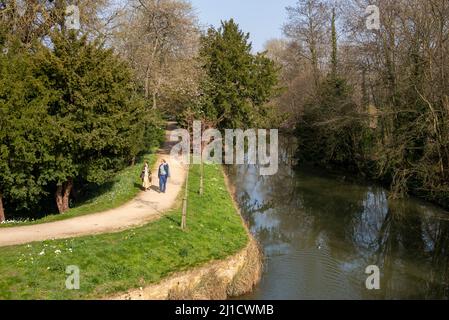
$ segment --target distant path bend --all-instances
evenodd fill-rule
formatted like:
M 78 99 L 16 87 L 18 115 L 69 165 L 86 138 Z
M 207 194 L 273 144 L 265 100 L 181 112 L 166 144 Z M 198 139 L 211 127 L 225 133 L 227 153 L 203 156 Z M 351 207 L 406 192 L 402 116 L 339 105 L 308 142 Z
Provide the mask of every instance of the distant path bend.
M 175 123 L 169 122 L 166 132 L 166 142 L 163 149 L 159 151 L 156 166 L 152 171 L 153 175 L 152 179 L 154 185 L 158 185 L 157 167 L 162 159 L 166 159 L 170 166 L 170 171 L 171 177 L 168 182 L 167 187 L 167 193 L 163 194 L 153 190 L 145 192 L 141 192 L 138 196 L 128 203 L 120 207 L 106 211 L 54 222 L 25 226 L 21 226 L 6 228 L 0 228 L 0 247 L 23 244 L 32 242 L 49 240 L 54 239 L 64 239 L 97 234 L 118 232 L 134 227 L 143 225 L 149 222 L 160 218 L 163 212 L 168 210 L 173 207 L 178 195 L 181 190 L 186 177 L 187 166 L 181 164 L 170 157 L 170 151 L 173 144 L 169 142 L 170 133 L 177 128 Z

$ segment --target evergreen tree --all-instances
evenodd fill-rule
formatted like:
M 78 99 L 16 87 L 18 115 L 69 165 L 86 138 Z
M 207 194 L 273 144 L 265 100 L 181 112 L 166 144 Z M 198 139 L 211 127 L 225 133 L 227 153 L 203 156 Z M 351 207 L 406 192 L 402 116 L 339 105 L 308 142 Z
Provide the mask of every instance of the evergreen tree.
M 46 169 L 53 160 L 51 152 L 52 145 L 51 132 L 52 128 L 50 118 L 48 114 L 48 104 L 54 97 L 54 91 L 47 89 L 45 76 L 36 76 L 36 71 L 40 65 L 35 57 L 42 54 L 47 49 L 37 46 L 33 54 L 22 50 L 18 44 L 8 44 L 8 51 L 0 45 L 0 196 L 0 221 L 5 219 L 3 199 L 9 203 L 8 207 L 13 206 L 16 210 L 27 209 L 38 203 L 42 196 L 47 195 L 48 175 Z
M 75 179 L 100 184 L 109 179 L 115 171 L 121 168 L 142 149 L 145 126 L 144 103 L 134 92 L 130 69 L 110 50 L 102 48 L 97 42 L 88 42 L 85 36 L 78 39 L 73 32 L 68 36 L 57 34 L 53 35 L 54 50 L 48 54 L 42 63 L 41 72 L 49 77 L 49 87 L 57 89 L 57 98 L 50 102 L 49 107 L 53 128 L 53 148 L 54 162 L 48 171 L 52 173 L 51 179 L 56 183 L 55 197 L 58 210 L 64 213 L 69 207 L 70 195 Z
M 253 55 L 249 36 L 240 30 L 238 25 L 232 20 L 223 22 L 219 29 L 210 28 L 202 38 L 200 54 L 206 76 L 202 84 L 202 95 L 198 108 L 195 112 L 205 119 L 210 124 L 222 128 L 246 128 L 261 122 L 265 113 L 266 104 L 276 92 L 276 86 L 278 82 L 278 71 L 274 63 L 263 54 Z

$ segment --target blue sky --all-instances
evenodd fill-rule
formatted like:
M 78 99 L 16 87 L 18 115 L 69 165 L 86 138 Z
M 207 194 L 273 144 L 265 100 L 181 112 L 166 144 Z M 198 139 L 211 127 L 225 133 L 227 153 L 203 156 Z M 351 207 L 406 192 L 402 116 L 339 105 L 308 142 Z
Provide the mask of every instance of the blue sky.
M 269 39 L 282 37 L 282 26 L 286 20 L 286 7 L 295 4 L 297 0 L 190 0 L 200 19 L 200 23 L 207 26 L 212 25 L 216 27 L 220 25 L 220 21 L 232 18 L 238 23 L 243 31 L 250 33 L 251 40 L 255 51 L 259 51 L 263 49 L 264 43 Z

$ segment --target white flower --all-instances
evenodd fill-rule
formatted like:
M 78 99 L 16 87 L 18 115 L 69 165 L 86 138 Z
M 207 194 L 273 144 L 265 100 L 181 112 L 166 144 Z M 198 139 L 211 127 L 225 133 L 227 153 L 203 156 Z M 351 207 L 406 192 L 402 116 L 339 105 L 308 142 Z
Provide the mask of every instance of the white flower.
M 43 249 L 39 254 L 39 256 L 41 256 L 45 255 L 45 251 Z
M 55 250 L 55 254 L 60 254 L 61 252 L 61 250 Z

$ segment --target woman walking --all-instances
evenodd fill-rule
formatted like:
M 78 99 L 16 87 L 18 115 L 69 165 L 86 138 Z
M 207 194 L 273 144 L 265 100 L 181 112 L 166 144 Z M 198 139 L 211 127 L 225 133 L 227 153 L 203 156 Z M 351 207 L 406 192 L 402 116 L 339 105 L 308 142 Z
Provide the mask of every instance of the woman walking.
M 142 186 L 145 192 L 151 187 L 151 171 L 149 168 L 148 162 L 146 160 L 145 163 L 142 173 L 142 178 L 143 182 Z

